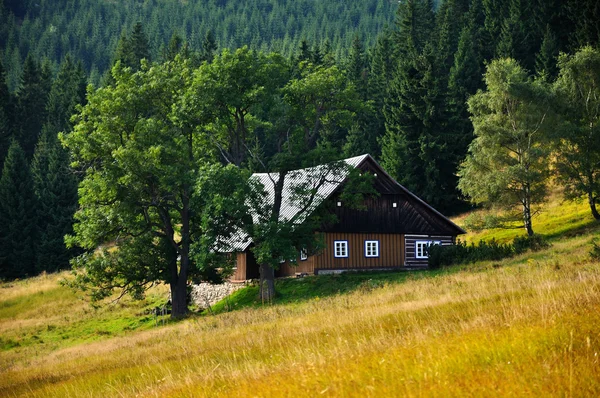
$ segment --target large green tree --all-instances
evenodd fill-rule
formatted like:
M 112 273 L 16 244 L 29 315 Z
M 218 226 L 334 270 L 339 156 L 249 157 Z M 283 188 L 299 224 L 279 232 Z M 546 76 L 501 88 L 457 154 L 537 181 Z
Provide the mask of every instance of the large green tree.
M 556 130 L 560 134 L 555 137 L 556 148 L 555 169 L 567 198 L 575 199 L 585 195 L 589 204 L 591 212 L 596 220 L 600 220 L 600 215 L 596 207 L 597 202 L 600 195 L 600 51 L 589 46 L 583 48 L 574 55 L 562 54 L 559 60 L 560 75 L 554 86 L 556 96 L 563 104 L 562 112 L 566 122 L 561 129 Z
M 521 205 L 523 224 L 529 236 L 533 235 L 532 218 L 535 206 L 543 201 L 546 195 L 549 172 L 549 153 L 550 102 L 548 90 L 543 84 L 533 82 L 528 78 L 527 73 L 514 59 L 499 59 L 489 64 L 485 75 L 486 91 L 480 91 L 469 99 L 468 103 L 474 128 L 475 138 L 469 148 L 469 153 L 459 172 L 460 178 L 459 189 L 474 202 L 501 205 L 509 207 Z
M 0 278 L 19 278 L 33 275 L 35 271 L 35 241 L 37 234 L 36 208 L 37 204 L 31 175 L 29 171 L 29 166 L 24 153 L 17 141 L 13 140 L 7 155 L 0 180 L 0 232 Z
M 218 196 L 214 192 L 198 195 L 197 185 L 203 175 L 221 171 L 214 163 L 214 153 L 207 148 L 207 141 L 202 128 L 206 123 L 204 113 L 192 114 L 178 102 L 193 80 L 189 61 L 177 60 L 150 67 L 145 62 L 137 74 L 128 69 L 113 68 L 115 85 L 88 92 L 88 102 L 77 117 L 73 132 L 62 137 L 75 160 L 74 166 L 85 174 L 79 188 L 79 209 L 75 216 L 74 235 L 67 240 L 70 244 L 80 246 L 85 252 L 74 261 L 74 265 L 86 269 L 79 275 L 78 284 L 91 290 L 96 298 L 107 297 L 115 288 L 140 296 L 146 287 L 157 282 L 167 283 L 171 289 L 172 317 L 181 317 L 187 313 L 186 290 L 190 279 L 202 276 L 201 267 L 194 260 L 191 249 L 202 242 L 204 209 L 214 197 L 234 197 L 235 185 L 219 184 L 222 195 Z

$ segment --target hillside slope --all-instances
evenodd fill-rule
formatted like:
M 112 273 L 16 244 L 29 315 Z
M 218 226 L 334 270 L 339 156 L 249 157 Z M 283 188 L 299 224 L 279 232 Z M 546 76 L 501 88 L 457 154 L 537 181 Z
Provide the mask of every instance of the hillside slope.
M 147 310 L 160 301 L 162 292 L 156 289 L 145 303 L 128 302 L 94 311 L 64 287 L 56 284 L 65 274 L 0 285 L 0 329 L 3 342 L 0 354 L 0 395 L 59 396 L 265 396 L 445 396 L 599 396 L 600 387 L 600 262 L 589 255 L 593 239 L 599 235 L 600 227 L 594 224 L 563 231 L 551 239 L 551 248 L 505 260 L 417 273 L 363 274 L 313 277 L 280 281 L 280 287 L 284 294 L 277 305 L 249 304 L 243 290 L 230 300 L 230 306 L 242 308 L 212 316 L 196 316 L 178 323 L 157 326 Z M 576 224 L 563 219 L 562 224 Z M 579 219 L 576 211 L 570 218 Z

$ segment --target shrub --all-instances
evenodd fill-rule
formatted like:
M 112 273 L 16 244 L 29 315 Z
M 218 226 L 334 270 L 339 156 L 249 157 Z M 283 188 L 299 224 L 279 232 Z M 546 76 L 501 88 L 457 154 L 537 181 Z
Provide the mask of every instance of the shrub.
M 540 235 L 535 235 L 532 237 L 519 237 L 514 240 L 512 244 L 503 244 L 499 243 L 493 239 L 489 242 L 481 241 L 477 245 L 473 244 L 467 245 L 466 243 L 458 241 L 455 245 L 449 246 L 433 246 L 429 248 L 429 256 L 428 263 L 430 268 L 437 268 L 450 265 L 461 264 L 490 260 L 495 261 L 510 257 L 516 254 L 522 253 L 528 250 L 537 251 L 550 246 L 548 242 Z M 600 247 L 596 245 L 598 252 L 600 257 Z
M 521 254 L 528 250 L 537 251 L 541 250 L 550 246 L 550 245 L 542 235 L 534 235 L 532 236 L 524 236 L 515 238 L 513 242 L 514 249 L 516 254 Z

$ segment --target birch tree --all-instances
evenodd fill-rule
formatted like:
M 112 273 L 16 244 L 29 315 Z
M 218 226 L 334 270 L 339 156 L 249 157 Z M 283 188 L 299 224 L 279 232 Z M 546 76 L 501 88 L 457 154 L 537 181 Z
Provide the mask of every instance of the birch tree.
M 543 202 L 547 193 L 547 183 L 549 175 L 549 149 L 548 139 L 550 99 L 548 90 L 543 84 L 534 82 L 529 79 L 525 70 L 514 59 L 499 59 L 489 64 L 485 75 L 486 91 L 480 91 L 469 99 L 468 104 L 474 129 L 475 138 L 469 147 L 468 156 L 459 169 L 459 189 L 475 203 L 491 204 L 509 207 L 521 206 L 523 225 L 529 236 L 534 234 L 532 219 L 535 206 Z

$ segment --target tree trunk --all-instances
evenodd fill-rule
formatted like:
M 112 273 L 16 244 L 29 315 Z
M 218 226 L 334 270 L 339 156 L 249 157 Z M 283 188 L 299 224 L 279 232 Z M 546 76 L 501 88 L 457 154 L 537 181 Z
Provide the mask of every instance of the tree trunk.
M 274 270 L 270 265 L 266 264 L 261 264 L 259 270 L 260 270 L 259 293 L 259 297 L 262 301 L 264 305 L 265 302 L 271 302 L 275 295 L 274 276 Z
M 534 232 L 532 228 L 531 213 L 531 209 L 529 205 L 529 203 L 523 205 L 523 213 L 524 225 L 528 235 L 530 237 L 534 235 Z
M 186 281 L 179 277 L 177 283 L 170 283 L 171 291 L 171 298 L 172 306 L 171 319 L 178 319 L 182 318 L 186 316 L 188 311 L 187 304 L 187 285 Z
M 596 207 L 596 199 L 593 195 L 593 193 L 588 193 L 588 202 L 593 216 L 595 220 L 600 221 L 600 215 Z
M 180 257 L 179 271 L 175 278 L 172 278 L 171 284 L 172 308 L 171 318 L 176 319 L 185 317 L 188 313 L 187 302 L 187 284 L 188 274 L 190 267 L 190 219 L 189 196 L 189 190 L 185 190 L 182 196 L 182 209 L 180 212 L 182 225 L 181 226 L 181 241 L 179 253 Z

